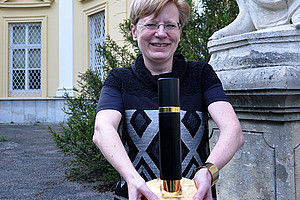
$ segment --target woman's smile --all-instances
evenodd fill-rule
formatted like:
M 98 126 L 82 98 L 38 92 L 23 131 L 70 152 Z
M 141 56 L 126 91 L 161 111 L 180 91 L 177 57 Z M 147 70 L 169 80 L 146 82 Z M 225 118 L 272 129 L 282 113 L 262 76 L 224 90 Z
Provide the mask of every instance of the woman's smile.
M 156 47 L 165 47 L 169 45 L 170 44 L 162 43 L 149 43 L 152 45 Z

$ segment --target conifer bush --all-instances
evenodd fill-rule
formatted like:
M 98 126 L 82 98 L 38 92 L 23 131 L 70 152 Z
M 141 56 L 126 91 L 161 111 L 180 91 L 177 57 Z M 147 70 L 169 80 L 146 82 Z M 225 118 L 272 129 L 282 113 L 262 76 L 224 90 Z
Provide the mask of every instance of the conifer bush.
M 118 174 L 106 160 L 96 145 L 92 141 L 96 113 L 96 109 L 103 83 L 103 75 L 91 70 L 88 70 L 84 73 L 79 75 L 79 81 L 78 83 L 80 90 L 74 89 L 78 92 L 75 98 L 64 96 L 66 104 L 63 111 L 68 117 L 66 122 L 61 124 L 59 129 L 48 128 L 58 149 L 64 154 L 68 156 L 67 163 L 69 167 L 66 172 L 70 180 L 102 181 L 102 184 L 97 188 L 100 190 L 108 190 L 114 187 Z M 133 62 L 135 58 L 134 54 L 131 53 L 126 45 L 122 47 L 108 37 L 104 46 L 99 46 L 99 51 L 103 57 L 104 56 L 107 61 L 103 69 L 104 78 L 112 68 L 123 67 L 127 66 Z

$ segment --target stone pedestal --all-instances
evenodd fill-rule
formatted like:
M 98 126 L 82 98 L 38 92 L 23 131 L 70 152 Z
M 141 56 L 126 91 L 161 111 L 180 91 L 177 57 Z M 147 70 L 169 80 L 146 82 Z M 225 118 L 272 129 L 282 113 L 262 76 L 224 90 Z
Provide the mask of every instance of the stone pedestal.
M 279 27 L 232 36 L 210 41 L 208 47 L 212 56 L 210 62 L 221 80 L 224 88 L 240 120 L 246 141 L 245 145 L 238 151 L 234 158 L 221 172 L 218 187 L 219 199 L 238 199 L 249 200 L 258 199 L 295 200 L 300 199 L 300 31 L 291 26 L 287 25 Z M 214 123 L 210 122 L 211 140 L 213 144 L 218 137 L 219 132 Z

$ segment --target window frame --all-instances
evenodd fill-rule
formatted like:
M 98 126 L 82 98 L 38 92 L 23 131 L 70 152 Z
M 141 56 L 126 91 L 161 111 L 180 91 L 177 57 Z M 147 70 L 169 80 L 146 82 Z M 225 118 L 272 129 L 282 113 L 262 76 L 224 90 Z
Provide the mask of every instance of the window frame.
M 2 76 L 2 97 L 9 98 L 7 97 L 12 97 L 25 98 L 32 97 L 29 92 L 29 95 L 11 96 L 9 94 L 10 86 L 9 88 L 10 83 L 9 72 L 10 68 L 9 64 L 10 64 L 10 48 L 9 44 L 10 40 L 10 32 L 9 30 L 10 24 L 15 23 L 41 23 L 41 95 L 37 96 L 33 96 L 36 97 L 46 97 L 47 95 L 47 34 L 47 16 L 39 16 L 23 17 L 3 16 L 3 29 L 4 31 L 2 43 L 3 43 L 3 58 L 2 65 L 4 66 Z
M 41 36 L 42 28 L 42 24 L 38 22 L 33 23 L 29 23 L 25 22 L 27 23 L 10 23 L 9 26 L 10 41 L 9 46 L 9 96 L 14 97 L 27 96 L 31 96 L 35 97 L 37 96 L 41 96 L 42 87 L 41 82 L 42 77 L 41 76 L 42 71 L 41 60 L 41 56 L 40 59 L 40 65 L 38 68 L 34 67 L 33 68 L 29 66 L 30 62 L 30 57 L 29 57 L 31 49 L 32 50 L 40 50 L 40 54 L 41 54 L 42 46 L 42 42 L 41 40 L 39 44 L 30 44 L 29 41 L 29 27 L 35 24 L 39 25 L 40 31 L 40 38 Z M 12 28 L 20 26 L 18 27 L 24 27 L 25 29 L 25 33 L 24 37 L 25 41 L 25 44 L 14 44 L 13 41 L 16 38 L 13 38 L 14 33 Z M 15 50 L 24 50 L 25 55 L 24 62 L 24 69 L 23 67 L 19 67 L 15 68 L 12 66 L 14 65 L 13 61 L 15 58 L 13 54 Z M 15 86 L 14 75 L 16 71 L 24 71 L 24 88 L 20 89 L 21 88 L 14 88 Z M 31 76 L 30 75 L 31 71 L 39 71 L 40 75 L 38 76 L 40 76 L 38 81 L 40 86 L 38 89 L 32 89 L 30 85 Z M 17 82 L 23 82 L 23 80 L 21 80 Z
M 104 45 L 105 39 L 105 18 L 105 11 L 99 11 L 89 16 L 89 47 L 90 51 L 89 54 L 90 66 L 91 70 L 96 71 L 101 74 L 103 79 L 104 78 L 104 74 L 103 67 L 100 65 L 103 65 L 105 62 L 104 58 L 99 58 L 102 60 L 100 64 L 98 65 L 95 64 L 95 62 L 97 59 L 96 57 L 92 58 L 93 55 L 96 56 L 97 56 L 97 53 L 95 53 L 92 55 L 92 51 L 96 51 L 96 49 L 95 45 L 103 43 Z M 100 38 L 91 38 L 92 32 L 95 36 L 95 29 L 91 30 L 91 17 L 92 17 L 98 14 L 103 14 L 104 20 L 104 38 L 98 37 Z
M 83 51 L 85 52 L 84 57 L 84 63 L 86 67 L 87 65 L 87 69 L 91 69 L 90 54 L 90 27 L 89 23 L 90 17 L 91 16 L 98 13 L 103 11 L 104 12 L 105 22 L 105 38 L 108 32 L 108 23 L 107 8 L 107 4 L 106 2 L 102 2 L 97 5 L 83 10 L 84 18 L 84 47 Z

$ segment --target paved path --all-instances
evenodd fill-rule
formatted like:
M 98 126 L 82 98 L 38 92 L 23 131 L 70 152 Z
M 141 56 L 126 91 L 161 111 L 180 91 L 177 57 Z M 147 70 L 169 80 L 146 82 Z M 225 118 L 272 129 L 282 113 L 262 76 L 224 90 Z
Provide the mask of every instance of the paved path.
M 65 168 L 62 162 L 67 158 L 57 151 L 51 138 L 51 134 L 47 132 L 47 125 L 12 125 L 0 124 L 0 194 L 0 199 L 62 199 L 70 199 L 74 200 L 87 199 L 92 200 L 96 199 L 103 200 L 109 200 L 113 199 L 112 193 L 100 193 L 92 188 L 98 184 L 95 183 L 89 183 L 69 182 L 64 175 Z M 7 142 L 1 142 L 4 137 L 6 138 Z

